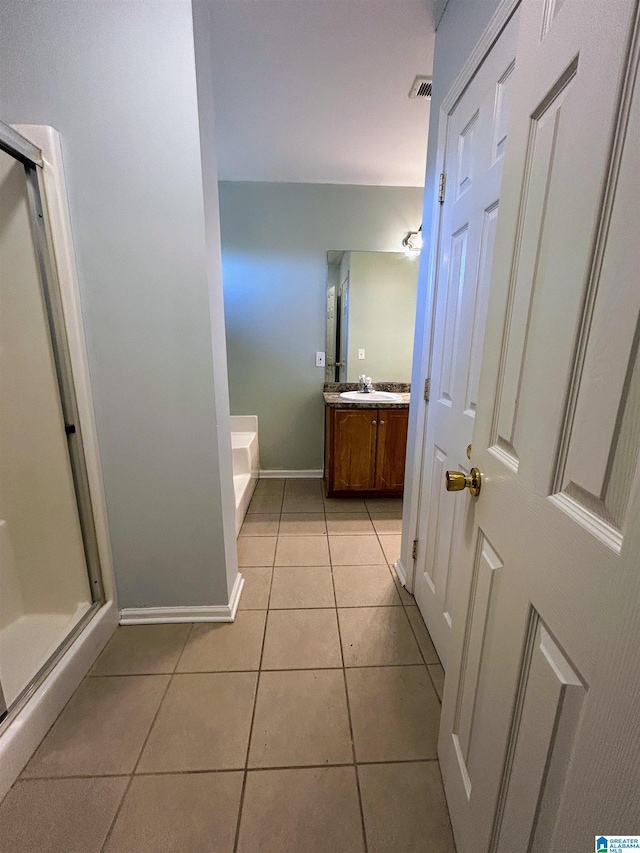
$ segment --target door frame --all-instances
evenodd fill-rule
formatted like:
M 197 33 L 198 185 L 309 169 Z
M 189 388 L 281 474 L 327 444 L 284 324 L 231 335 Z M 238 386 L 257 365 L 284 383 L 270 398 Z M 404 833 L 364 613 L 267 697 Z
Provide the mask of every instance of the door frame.
M 429 487 L 424 481 L 425 471 L 424 445 L 429 409 L 425 383 L 430 382 L 432 362 L 437 285 L 442 226 L 442 211 L 437 184 L 434 183 L 431 201 L 431 222 L 428 259 L 425 265 L 421 257 L 419 278 L 425 280 L 423 300 L 419 291 L 411 389 L 415 389 L 410 406 L 401 548 L 401 554 L 396 566 L 398 576 L 409 592 L 414 593 L 418 565 L 424 562 L 425 554 L 424 544 L 429 507 Z M 451 116 L 457 103 L 472 80 L 519 5 L 521 0 L 502 0 L 441 104 L 438 116 L 438 131 L 435 170 L 435 182 L 443 174 L 446 155 L 446 143 Z M 418 543 L 414 559 L 413 554 L 414 541 Z

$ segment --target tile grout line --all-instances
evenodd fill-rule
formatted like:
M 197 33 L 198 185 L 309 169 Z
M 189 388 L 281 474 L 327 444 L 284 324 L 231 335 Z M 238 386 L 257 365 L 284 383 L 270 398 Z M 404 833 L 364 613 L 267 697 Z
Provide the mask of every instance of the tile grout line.
M 397 590 L 398 595 L 410 628 L 413 635 L 419 651 L 421 657 L 424 665 L 426 669 L 429 680 L 433 688 L 439 703 L 442 707 L 442 701 L 429 667 L 430 666 L 427 662 L 412 622 L 407 611 L 407 607 L 412 605 L 407 605 L 404 600 L 400 590 Z M 387 556 L 382 546 L 382 542 L 380 540 L 380 535 L 373 524 L 375 532 L 379 545 L 383 552 L 387 566 L 391 574 L 394 585 L 397 589 L 396 583 L 397 573 L 391 570 L 391 565 L 388 560 Z M 369 508 L 365 502 L 365 506 L 367 506 L 367 511 L 369 512 L 370 520 L 373 522 Z M 404 586 L 400 585 L 402 590 L 403 588 L 407 594 L 411 595 Z M 422 618 L 422 614 L 420 612 L 418 608 L 420 614 L 420 618 Z M 425 629 L 428 631 L 425 624 Z M 398 582 L 400 580 L 398 577 Z
M 342 667 L 343 680 L 351 741 L 353 762 L 361 822 L 361 826 L 364 849 L 364 853 L 368 852 L 368 844 L 364 814 L 359 774 L 356 754 L 355 743 L 346 672 L 346 668 L 344 662 L 344 654 L 335 586 L 335 581 L 333 571 L 333 563 L 331 559 L 331 555 L 329 550 L 330 567 L 334 597 L 336 621 L 337 625 Z
M 407 605 L 404 601 L 401 594 L 398 593 L 406 617 L 415 640 L 429 679 L 433 688 L 439 703 L 442 707 L 442 701 L 439 692 L 436 687 L 435 682 L 431 674 L 429 667 L 435 664 L 428 664 L 420 643 L 417 636 L 417 633 L 409 616 L 407 610 L 407 606 L 417 606 L 415 605 Z M 423 618 L 418 607 L 418 611 L 421 619 Z M 425 630 L 427 630 L 425 624 Z
M 249 755 L 251 746 L 256 709 L 262 669 L 262 661 L 266 638 L 269 609 L 272 591 L 279 534 L 276 537 L 276 547 L 274 551 L 274 556 L 271 568 L 271 576 L 269 588 L 262 641 L 256 681 L 252 712 L 249 730 L 240 798 L 238 808 L 238 813 L 234 840 L 233 853 L 237 851 L 240 837 L 241 821 L 243 811 L 247 780 Z M 279 529 L 282 510 L 280 510 L 278 522 L 278 531 Z M 283 500 L 284 498 L 284 487 L 283 489 Z
M 438 762 L 439 758 L 416 758 L 376 760 L 362 760 L 354 762 L 290 765 L 278 765 L 250 768 L 248 772 L 267 772 L 273 770 L 300 770 L 363 766 L 429 763 Z M 232 774 L 245 772 L 241 766 L 217 769 L 209 768 L 189 770 L 168 770 L 144 771 L 135 774 L 135 778 L 140 778 L 160 776 L 186 776 Z M 127 773 L 114 773 L 112 774 L 78 774 L 63 776 L 44 776 L 30 777 L 19 781 L 21 785 L 33 782 L 69 780 L 114 779 L 128 777 Z
M 101 853 L 105 850 L 112 835 L 130 789 L 135 777 L 135 773 L 147 744 L 167 694 L 176 671 L 179 661 L 183 654 L 189 638 L 194 628 L 194 623 L 192 623 L 190 630 L 186 633 L 182 648 L 177 658 L 172 671 L 170 674 L 161 698 L 139 752 L 133 768 L 131 772 L 126 786 L 108 830 L 103 843 L 100 849 Z

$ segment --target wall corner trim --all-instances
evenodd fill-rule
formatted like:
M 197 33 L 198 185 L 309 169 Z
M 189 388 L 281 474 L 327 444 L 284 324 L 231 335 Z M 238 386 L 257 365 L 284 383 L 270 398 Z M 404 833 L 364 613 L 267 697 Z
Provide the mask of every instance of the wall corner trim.
M 174 623 L 209 622 L 233 622 L 235 618 L 245 581 L 241 573 L 237 574 L 228 605 L 208 606 L 190 606 L 125 608 L 120 610 L 120 625 L 165 624 Z

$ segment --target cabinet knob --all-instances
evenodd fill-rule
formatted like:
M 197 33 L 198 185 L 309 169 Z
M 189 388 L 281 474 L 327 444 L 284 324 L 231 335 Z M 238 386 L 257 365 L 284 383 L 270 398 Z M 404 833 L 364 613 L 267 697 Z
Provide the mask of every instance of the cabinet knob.
M 376 425 L 377 421 L 376 423 L 376 420 L 372 420 L 372 425 Z
M 380 420 L 379 423 L 381 425 L 382 425 L 386 422 L 384 420 Z

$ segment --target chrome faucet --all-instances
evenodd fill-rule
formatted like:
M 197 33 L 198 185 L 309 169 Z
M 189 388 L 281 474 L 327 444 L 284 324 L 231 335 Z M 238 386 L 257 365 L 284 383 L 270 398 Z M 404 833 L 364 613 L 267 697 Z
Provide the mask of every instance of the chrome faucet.
M 364 373 L 359 376 L 359 392 L 364 393 L 372 393 L 374 389 L 373 388 L 371 377 L 367 377 Z

